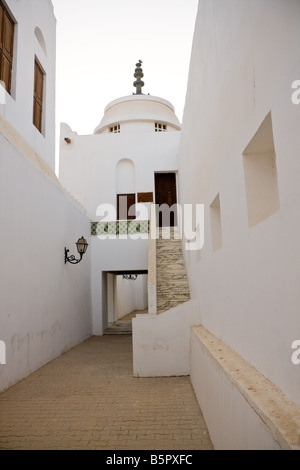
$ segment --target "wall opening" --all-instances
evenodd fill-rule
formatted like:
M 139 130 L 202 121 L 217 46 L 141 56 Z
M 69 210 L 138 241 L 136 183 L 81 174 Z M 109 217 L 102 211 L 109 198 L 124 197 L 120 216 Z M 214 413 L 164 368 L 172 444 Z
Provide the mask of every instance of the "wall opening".
M 213 251 L 216 251 L 222 247 L 222 232 L 221 217 L 220 198 L 219 194 L 218 194 L 213 201 L 210 206 L 210 217 L 211 227 L 212 247 Z
M 116 275 L 116 282 L 114 300 L 114 321 L 126 318 L 130 321 L 130 316 L 134 316 L 139 312 L 145 311 L 148 307 L 148 274 L 141 274 L 137 276 L 136 280 L 130 280 L 125 278 L 121 275 Z
M 271 112 L 269 113 L 248 145 L 243 152 L 243 160 L 247 203 L 248 217 L 248 223 L 250 227 L 259 223 L 278 211 L 279 207 L 279 199 L 276 160 L 273 136 Z
M 103 328 L 104 334 L 117 334 L 121 332 L 128 334 L 132 333 L 132 320 L 138 314 L 148 314 L 148 271 L 111 271 L 102 273 L 104 277 L 103 282 Z M 136 280 L 128 280 L 129 275 L 133 276 Z

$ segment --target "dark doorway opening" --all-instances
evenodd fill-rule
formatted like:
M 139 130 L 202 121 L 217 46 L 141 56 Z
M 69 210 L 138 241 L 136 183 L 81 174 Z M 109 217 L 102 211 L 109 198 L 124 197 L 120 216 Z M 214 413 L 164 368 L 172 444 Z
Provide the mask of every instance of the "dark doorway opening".
M 176 203 L 177 205 L 176 182 L 176 173 L 155 173 L 155 197 L 156 207 L 157 227 L 173 227 L 177 225 L 177 210 Z M 173 208 L 171 210 L 167 208 Z

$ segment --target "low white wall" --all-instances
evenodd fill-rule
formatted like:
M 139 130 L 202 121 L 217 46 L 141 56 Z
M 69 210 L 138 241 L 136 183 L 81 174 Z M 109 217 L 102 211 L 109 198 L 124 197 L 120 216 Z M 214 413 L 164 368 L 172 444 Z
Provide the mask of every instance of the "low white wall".
M 202 327 L 198 326 L 192 329 L 191 338 L 191 381 L 209 431 L 215 450 L 255 450 L 300 449 L 300 408 L 286 398 L 275 386 L 235 352 Z
M 76 206 L 54 181 L 28 161 L 4 136 L 0 133 L 0 243 L 2 250 L 0 277 L 0 340 L 6 343 L 6 365 L 0 365 L 0 391 L 12 385 L 65 351 L 89 337 L 91 333 L 91 284 L 90 263 L 91 251 L 89 247 L 81 263 L 75 266 L 64 264 L 64 247 L 70 248 L 70 254 L 77 254 L 75 243 L 82 235 L 90 242 L 90 223 L 82 209 Z
M 133 368 L 134 376 L 139 377 L 174 376 L 189 375 L 190 371 L 190 331 L 191 327 L 200 323 L 199 305 L 197 301 L 190 301 L 158 315 L 139 315 L 132 320 L 133 336 Z

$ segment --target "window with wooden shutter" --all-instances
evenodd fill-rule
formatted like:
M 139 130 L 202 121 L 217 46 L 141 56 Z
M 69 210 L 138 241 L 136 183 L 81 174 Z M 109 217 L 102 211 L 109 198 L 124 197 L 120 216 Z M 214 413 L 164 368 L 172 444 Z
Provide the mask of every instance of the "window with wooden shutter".
M 136 199 L 136 195 L 134 194 L 118 194 L 117 197 L 117 219 L 120 220 L 133 220 L 136 218 L 135 209 Z
M 33 112 L 33 123 L 38 130 L 42 133 L 42 125 L 43 103 L 44 77 L 44 73 L 37 61 L 35 59 L 34 82 L 34 89 Z
M 11 18 L 9 13 L 4 6 L 0 0 L 0 79 L 4 84 L 7 92 L 10 93 L 11 91 L 12 64 L 13 60 L 13 54 L 14 32 L 14 22 Z

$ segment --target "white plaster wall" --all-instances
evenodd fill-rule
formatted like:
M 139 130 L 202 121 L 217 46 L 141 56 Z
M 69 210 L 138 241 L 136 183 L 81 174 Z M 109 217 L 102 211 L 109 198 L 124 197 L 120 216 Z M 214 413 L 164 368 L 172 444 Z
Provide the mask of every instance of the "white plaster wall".
M 149 275 L 145 274 L 144 275 L 140 275 L 138 279 L 139 284 L 139 288 L 135 288 L 135 300 L 136 310 L 146 310 L 148 307 L 148 276 Z
M 115 321 L 134 311 L 135 309 L 135 286 L 133 285 L 133 281 L 128 281 L 124 280 L 122 276 L 117 276 L 116 288 L 115 295 Z
M 262 0 L 258 2 L 231 0 L 200 0 L 193 47 L 179 155 L 180 159 L 179 180 L 180 200 L 185 203 L 204 203 L 206 208 L 205 217 L 205 243 L 202 252 L 190 252 L 185 254 L 192 298 L 200 301 L 202 323 L 211 332 L 231 347 L 282 390 L 287 397 L 300 405 L 300 366 L 291 364 L 292 342 L 300 337 L 299 311 L 300 307 L 300 265 L 297 261 L 300 257 L 300 188 L 299 183 L 300 165 L 298 156 L 300 152 L 300 106 L 292 103 L 292 82 L 300 77 L 300 3 L 295 0 Z M 276 213 L 253 227 L 248 226 L 247 207 L 242 153 L 270 111 L 272 116 L 274 140 L 277 166 L 280 208 Z M 220 249 L 213 253 L 209 207 L 218 193 L 220 197 L 222 244 Z
M 90 246 L 80 265 L 64 265 L 64 247 L 69 248 L 71 254 L 77 255 L 75 243 L 83 234 L 90 244 L 90 222 L 82 210 L 74 204 L 68 196 L 41 171 L 33 166 L 0 134 L 0 224 L 2 228 L 0 235 L 0 243 L 3 248 L 0 273 L 0 339 L 6 343 L 6 365 L 0 366 L 0 390 L 7 388 L 65 351 L 89 337 L 92 331 L 91 299 Z
M 152 133 L 137 132 L 134 137 L 130 134 L 123 134 L 79 136 L 65 124 L 61 124 L 60 166 L 59 177 L 62 185 L 84 205 L 91 220 L 97 221 L 96 211 L 99 205 L 105 203 L 116 205 L 117 183 L 116 173 L 117 163 L 122 159 L 132 160 L 135 166 L 135 184 L 136 192 L 154 192 L 154 171 L 176 171 L 178 165 L 177 156 L 180 136 L 180 132 Z M 70 145 L 65 142 L 65 137 L 72 139 Z
M 134 376 L 139 377 L 177 376 L 190 374 L 190 328 L 200 323 L 199 305 L 197 301 L 189 301 L 163 313 L 158 315 L 138 315 L 132 320 L 133 336 L 133 370 Z
M 110 239 L 102 240 L 97 237 L 93 236 L 91 240 L 92 285 L 92 300 L 93 322 L 93 333 L 96 335 L 103 335 L 103 330 L 107 327 L 108 319 L 108 314 L 106 300 L 106 282 L 107 272 L 144 270 L 148 269 L 148 239 L 141 239 L 134 240 L 128 237 L 128 239 Z
M 54 171 L 55 165 L 55 103 L 56 39 L 56 20 L 54 16 L 52 3 L 48 0 L 28 0 L 24 1 L 12 0 L 7 0 L 7 4 L 16 22 L 13 64 L 13 82 L 11 95 L 5 92 L 6 105 L 0 105 L 0 113 L 22 136 L 50 166 Z M 33 103 L 34 69 L 35 55 L 46 72 L 44 97 L 43 135 L 39 132 L 33 124 Z M 36 27 L 40 28 L 44 38 L 46 47 L 46 54 L 40 45 L 34 33 Z

